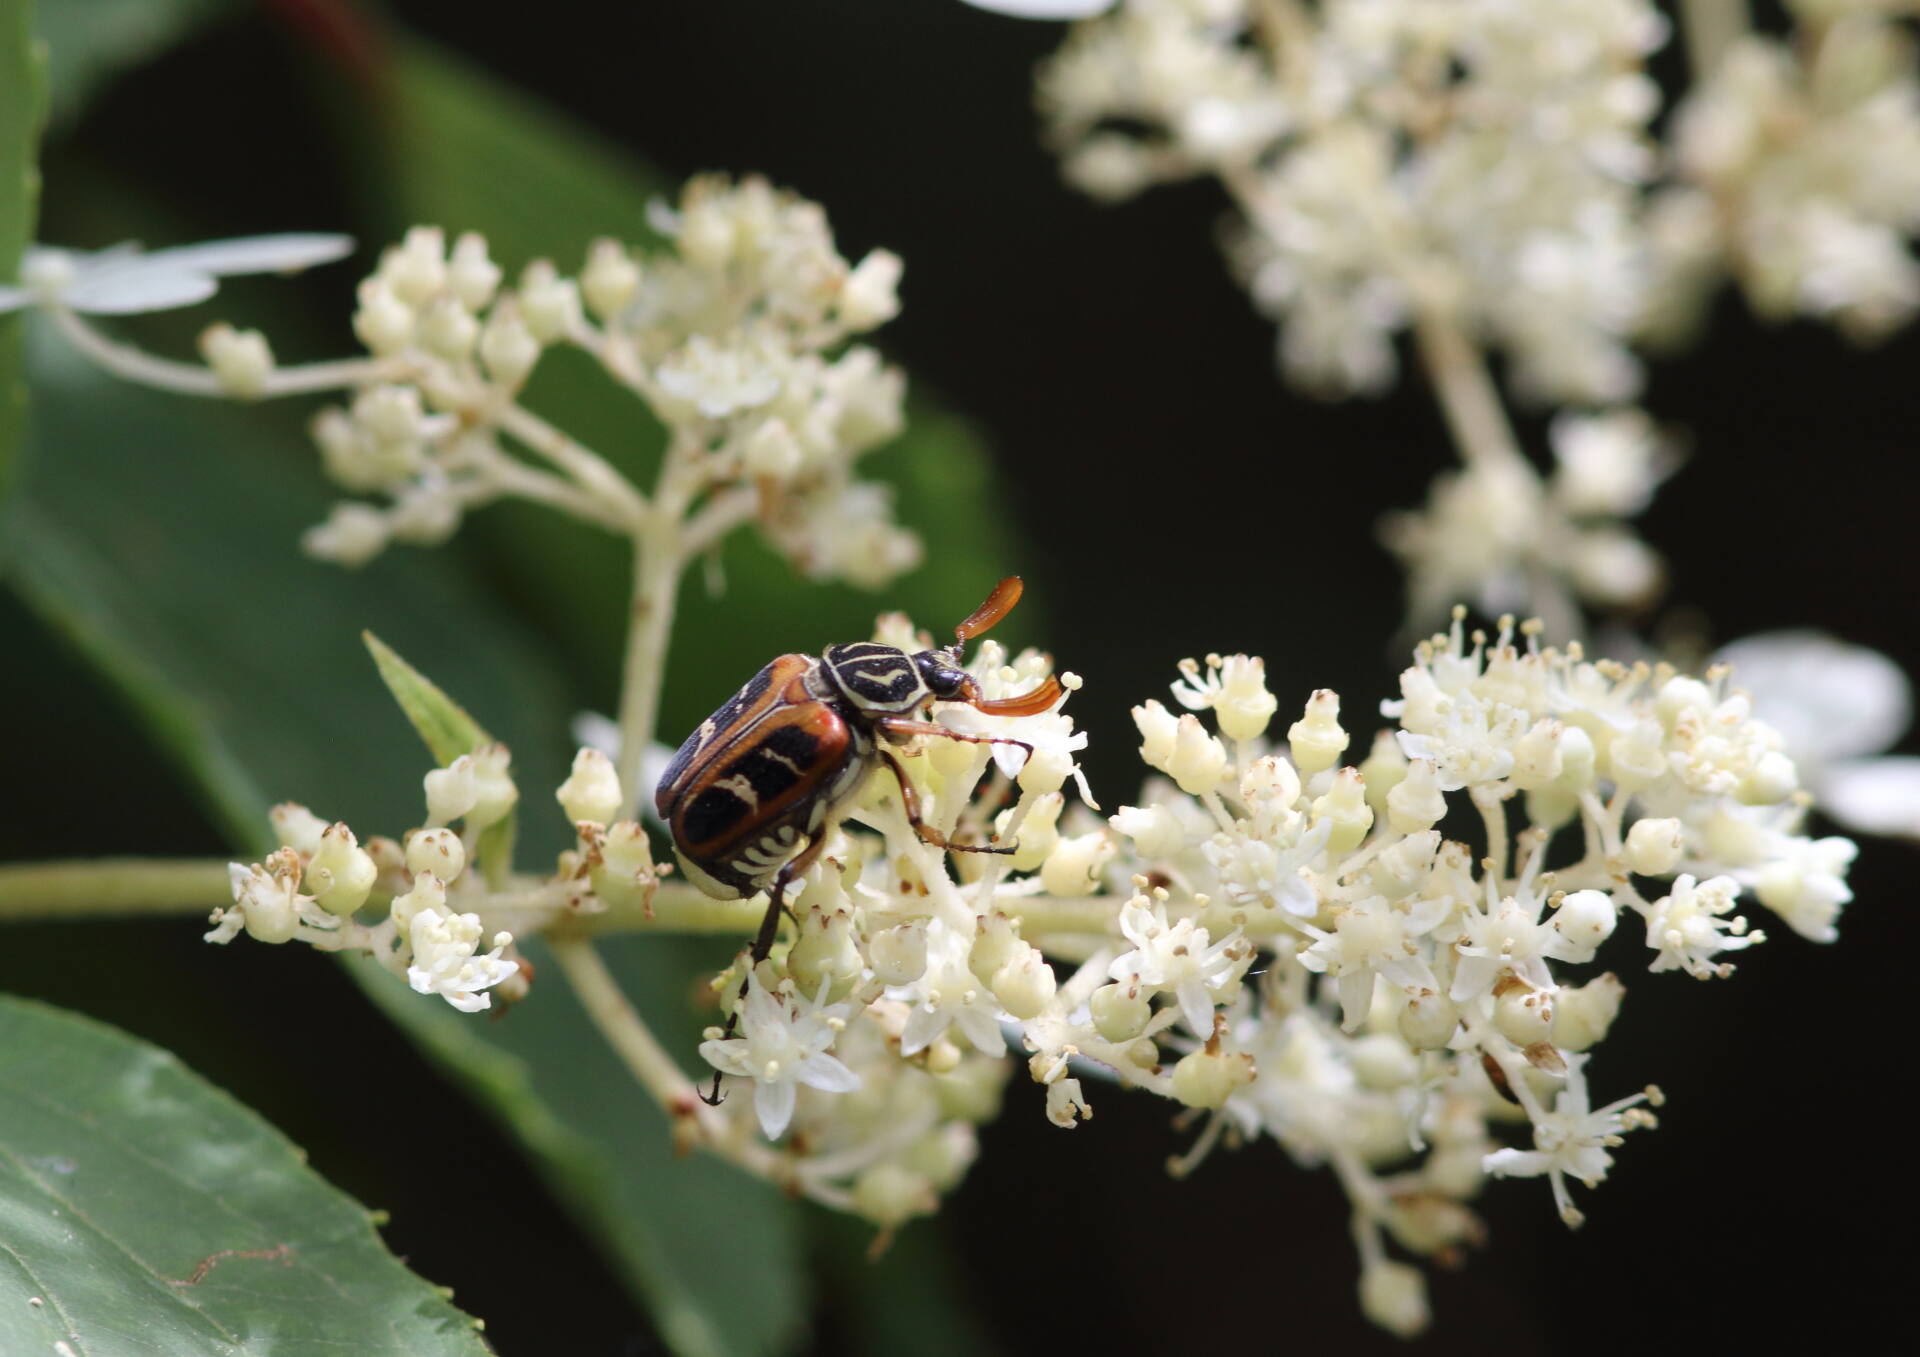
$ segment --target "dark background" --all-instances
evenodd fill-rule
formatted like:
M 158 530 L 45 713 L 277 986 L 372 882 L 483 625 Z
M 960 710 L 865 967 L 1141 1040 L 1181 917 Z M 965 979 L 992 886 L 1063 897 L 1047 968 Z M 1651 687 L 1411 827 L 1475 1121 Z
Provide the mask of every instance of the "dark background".
M 1135 778 L 1128 705 L 1163 693 L 1178 657 L 1214 650 L 1263 652 L 1285 716 L 1316 686 L 1338 688 L 1356 731 L 1399 669 L 1400 574 L 1372 538 L 1381 510 L 1416 504 L 1452 453 L 1419 381 L 1380 401 L 1315 404 L 1284 390 L 1271 367 L 1273 335 L 1228 277 L 1213 243 L 1225 200 L 1203 183 L 1100 209 L 1060 185 L 1031 111 L 1030 70 L 1060 34 L 935 0 L 471 7 L 421 2 L 388 12 L 682 176 L 699 170 L 759 171 L 826 204 L 847 255 L 885 244 L 907 259 L 903 314 L 883 339 L 917 384 L 977 421 L 992 447 L 1031 596 L 1046 609 L 1048 645 L 1090 683 L 1074 708 L 1096 737 L 1090 768 L 1105 802 L 1124 800 Z M 1657 1081 L 1671 1096 L 1660 1130 L 1631 1138 L 1574 1236 L 1557 1224 L 1544 1181 L 1496 1184 L 1483 1200 L 1493 1237 L 1459 1274 L 1434 1274 L 1432 1352 L 1603 1352 L 1631 1345 L 1847 1339 L 1891 1318 L 1914 1271 L 1904 1098 L 1914 1061 L 1900 1036 L 1914 849 L 1866 842 L 1839 946 L 1817 949 L 1779 927 L 1727 983 L 1633 976 L 1623 1018 L 1596 1064 L 1600 1094 Z M 1060 1133 L 1018 1092 L 938 1226 L 951 1240 L 992 1351 L 1193 1350 L 1383 1351 L 1396 1345 L 1358 1319 L 1343 1201 L 1328 1174 L 1294 1169 L 1271 1143 L 1216 1156 L 1184 1184 L 1161 1168 L 1185 1143 L 1158 1102 L 1103 1092 L 1093 1124 Z M 565 1350 L 619 1355 L 657 1351 L 650 1329 L 502 1142 L 471 1129 L 467 1183 L 488 1183 L 504 1214 L 467 1235 L 421 1229 L 449 1184 L 411 1181 L 363 1119 L 378 1105 L 382 1125 L 478 1123 L 319 956 L 272 948 L 228 966 L 178 924 L 125 925 L 116 944 L 149 957 L 168 984 L 101 994 L 82 935 L 53 927 L 10 932 L 0 985 L 82 1007 L 172 1047 L 309 1147 L 321 1172 L 394 1215 L 390 1242 L 478 1314 L 506 1354 Z M 1672 606 L 1705 618 L 1715 641 L 1782 626 L 1816 625 L 1920 669 L 1912 618 L 1916 336 L 1863 353 L 1813 325 L 1764 328 L 1727 296 L 1696 356 L 1654 367 L 1647 406 L 1690 433 L 1694 455 L 1642 522 L 1672 564 Z M 332 5 L 287 2 L 212 28 L 154 67 L 128 75 L 66 137 L 75 157 L 170 185 L 230 233 L 351 222 L 344 174 L 318 130 L 287 114 L 285 88 L 351 84 L 344 68 L 377 57 Z M 125 760 L 90 817 L 36 803 L 9 806 L 0 840 L 10 856 L 117 850 L 216 855 L 225 849 L 109 695 L 15 604 L 0 598 L 0 633 L 15 641 L 0 701 L 59 703 L 68 725 L 8 751 L 13 786 L 57 785 L 87 755 Z M 290 1079 L 260 1014 L 325 1013 L 310 1059 Z M 824 1282 L 819 1352 L 848 1343 L 847 1289 Z M 155 150 L 210 139 L 220 154 L 200 161 Z

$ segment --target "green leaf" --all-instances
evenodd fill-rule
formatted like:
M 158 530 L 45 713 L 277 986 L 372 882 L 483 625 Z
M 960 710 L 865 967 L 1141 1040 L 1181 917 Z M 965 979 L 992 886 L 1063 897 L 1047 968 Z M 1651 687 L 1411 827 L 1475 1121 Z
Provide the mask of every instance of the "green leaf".
M 272 1354 L 276 1357 L 352 1353 L 421 1356 L 486 1353 L 473 1322 L 383 1248 L 372 1215 L 306 1167 L 303 1153 L 251 1112 L 159 1050 L 104 1025 L 34 1002 L 0 996 L 0 1351 L 106 1357 L 139 1353 Z
M 30 33 L 34 9 L 29 0 L 0 0 L 0 285 L 17 281 L 23 251 L 32 238 L 40 182 L 37 158 L 38 133 L 43 111 L 45 62 Z M 4 495 L 17 459 L 17 449 L 24 423 L 26 391 L 21 372 L 21 314 L 0 314 L 0 495 Z
M 362 639 L 374 659 L 383 682 L 442 768 L 491 741 L 491 737 L 462 707 L 370 631 L 362 631 Z

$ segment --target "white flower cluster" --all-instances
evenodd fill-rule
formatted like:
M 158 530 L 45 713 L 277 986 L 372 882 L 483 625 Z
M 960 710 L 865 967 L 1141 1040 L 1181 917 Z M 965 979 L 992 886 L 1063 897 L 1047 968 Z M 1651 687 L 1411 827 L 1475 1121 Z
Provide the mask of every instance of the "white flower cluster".
M 897 313 L 898 257 L 876 250 L 855 266 L 838 255 L 822 209 L 758 180 L 692 180 L 676 210 L 657 205 L 651 223 L 672 248 L 650 255 L 606 238 L 593 243 L 576 275 L 536 259 L 507 287 L 483 237 L 468 232 L 449 245 L 438 228 L 415 227 L 360 285 L 353 329 L 374 357 L 347 404 L 322 410 L 312 427 L 330 477 L 352 492 L 386 497 L 385 505 L 350 500 L 306 537 L 309 551 L 350 565 L 367 561 L 392 541 L 437 542 L 453 532 L 467 508 L 508 493 L 543 500 L 618 532 L 648 529 L 648 513 L 617 474 L 518 401 L 545 352 L 564 344 L 584 351 L 648 404 L 673 442 L 670 482 L 657 491 L 654 514 L 681 513 L 698 498 L 744 497 L 768 537 L 808 575 L 878 585 L 919 560 L 918 540 L 892 522 L 885 489 L 853 479 L 852 462 L 900 429 L 903 380 L 870 349 L 845 343 Z M 215 327 L 203 345 L 216 372 L 235 367 L 244 337 Z
M 1733 42 L 1707 80 L 1680 104 L 1674 122 L 1674 184 L 1655 195 L 1648 211 L 1647 235 L 1654 272 L 1649 337 L 1675 340 L 1691 333 L 1721 276 L 1731 271 L 1758 313 L 1777 318 L 1800 314 L 1830 320 L 1853 338 L 1872 342 L 1907 322 L 1920 304 L 1920 267 L 1908 249 L 1908 238 L 1920 231 L 1920 82 L 1912 33 L 1892 16 L 1896 6 L 1857 0 L 1799 0 L 1793 42 L 1750 33 Z
M 1123 197 L 1152 182 L 1208 172 L 1224 179 L 1250 221 L 1233 252 L 1259 304 L 1285 322 L 1279 358 L 1297 382 L 1333 393 L 1379 390 L 1394 378 L 1393 334 L 1419 312 L 1448 312 L 1507 349 L 1522 387 L 1547 398 L 1609 404 L 1632 396 L 1640 374 L 1624 343 L 1644 291 L 1635 230 L 1639 187 L 1656 165 L 1645 131 L 1659 98 L 1641 63 L 1665 39 L 1667 23 L 1645 0 L 1466 0 L 1445 6 L 1397 0 L 1327 0 L 1317 5 L 1258 6 L 1243 0 L 1129 0 L 1108 17 L 1079 25 L 1040 77 L 1039 98 L 1070 179 L 1100 196 Z
M 513 813 L 519 798 L 504 745 L 484 746 L 424 776 L 426 823 L 398 840 L 375 836 L 362 843 L 345 823 L 329 824 L 301 804 L 275 806 L 270 820 L 281 847 L 260 864 L 229 866 L 234 904 L 215 910 L 207 941 L 226 944 L 241 932 L 266 943 L 302 941 L 324 950 L 366 953 L 421 994 L 438 994 L 463 1013 L 486 1010 L 495 992 L 511 1001 L 524 997 L 529 985 L 510 931 L 494 930 L 489 940 L 484 920 L 504 917 L 499 895 L 472 865 L 487 851 L 483 836 Z M 549 880 L 515 892 L 518 913 L 536 925 L 562 913 L 594 913 L 612 904 L 646 904 L 660 875 L 643 829 L 634 822 L 607 824 L 619 807 L 619 783 L 609 760 L 596 750 L 582 750 L 555 797 L 576 826 L 578 841 Z
M 1083 1077 L 1096 1072 L 1211 1114 L 1183 1169 L 1220 1141 L 1270 1134 L 1303 1164 L 1331 1163 L 1354 1201 L 1367 1313 L 1402 1332 L 1425 1323 L 1421 1276 L 1386 1250 L 1448 1258 L 1482 1233 L 1470 1202 L 1490 1176 L 1545 1176 L 1566 1222 L 1580 1223 L 1567 1183 L 1603 1180 L 1623 1131 L 1652 1124 L 1657 1089 L 1594 1106 L 1583 1066 L 1618 1014 L 1626 986 L 1597 959 L 1616 931 L 1644 945 L 1645 968 L 1706 979 L 1731 973 L 1730 956 L 1764 939 L 1738 910 L 1747 895 L 1808 939 L 1831 941 L 1854 845 L 1801 834 L 1808 801 L 1777 735 L 1719 669 L 1702 679 L 1539 647 L 1532 627 L 1472 638 L 1454 628 L 1421 645 L 1385 713 L 1398 721 L 1356 759 L 1333 692 L 1316 692 L 1279 742 L 1267 737 L 1276 706 L 1258 659 L 1214 656 L 1181 665 L 1177 714 L 1156 701 L 1134 709 L 1145 761 L 1161 776 L 1107 824 L 1062 825 L 1062 792 L 1079 738 L 1059 713 L 1009 721 L 1007 731 L 1043 753 L 999 772 L 978 746 L 933 738 L 908 761 L 924 815 L 955 843 L 979 841 L 990 805 L 1020 790 L 993 825 L 1012 858 L 959 858 L 958 876 L 906 826 L 889 778 L 878 778 L 852 816 L 883 838 L 847 829 L 806 879 L 794 931 L 752 978 L 738 1036 L 702 1047 L 712 1065 L 755 1086 L 751 1114 L 769 1136 L 789 1132 L 794 1174 L 887 1226 L 932 1206 L 973 1155 L 971 1124 L 994 1107 L 1009 1045 L 1023 1049 L 1049 1118 L 1066 1127 L 1092 1114 Z M 1029 654 L 1007 670 L 990 644 L 973 671 L 1006 691 L 1029 688 L 1047 661 Z M 1467 807 L 1481 819 L 1484 852 L 1445 837 L 1441 822 Z
M 1382 537 L 1407 571 L 1409 616 L 1420 626 L 1441 618 L 1456 599 L 1467 598 L 1486 614 L 1544 608 L 1561 591 L 1603 609 L 1629 608 L 1653 601 L 1663 588 L 1664 568 L 1659 556 L 1623 521 L 1641 512 L 1675 461 L 1650 419 L 1639 409 L 1627 408 L 1600 415 L 1558 414 L 1548 427 L 1556 468 L 1545 478 L 1523 459 L 1478 460 L 1435 478 L 1425 510 L 1390 513 L 1381 524 Z

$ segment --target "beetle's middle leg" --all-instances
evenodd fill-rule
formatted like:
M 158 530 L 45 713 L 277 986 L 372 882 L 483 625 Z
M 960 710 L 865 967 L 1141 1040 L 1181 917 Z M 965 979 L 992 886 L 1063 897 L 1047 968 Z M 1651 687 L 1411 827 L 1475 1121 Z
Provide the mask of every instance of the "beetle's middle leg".
M 768 906 L 755 939 L 748 952 L 746 971 L 739 988 L 733 1010 L 728 1016 L 720 1040 L 730 1040 L 736 1032 L 747 997 L 755 967 L 768 957 L 777 934 L 780 917 L 785 909 L 785 895 L 791 880 L 811 867 L 826 842 L 825 834 L 815 834 L 804 849 L 786 862 L 779 870 L 770 889 Z M 720 1090 L 722 1072 L 716 1068 L 711 1089 L 700 1097 L 705 1102 L 716 1107 L 725 1099 Z

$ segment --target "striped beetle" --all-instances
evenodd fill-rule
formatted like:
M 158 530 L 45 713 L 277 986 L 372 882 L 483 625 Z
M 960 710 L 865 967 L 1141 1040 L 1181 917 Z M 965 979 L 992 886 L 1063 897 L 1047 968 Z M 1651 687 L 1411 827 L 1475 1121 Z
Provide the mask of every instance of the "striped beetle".
M 1011 853 L 1014 847 L 954 844 L 921 819 L 912 783 L 891 747 L 926 736 L 1033 749 L 1020 740 L 964 734 L 924 718 L 933 702 L 962 702 L 990 715 L 1024 717 L 1046 711 L 1064 692 L 1057 679 L 1049 675 L 1034 691 L 990 701 L 961 666 L 964 644 L 989 630 L 1015 606 L 1023 590 L 1019 576 L 1001 580 L 983 604 L 958 625 L 953 646 L 912 652 L 871 641 L 830 646 L 818 657 L 787 653 L 770 662 L 684 741 L 659 782 L 654 802 L 687 877 L 709 897 L 745 898 L 770 887 L 769 905 L 749 954 L 748 973 L 770 954 L 789 883 L 813 864 L 845 805 L 882 763 L 898 780 L 907 817 L 922 841 L 951 851 Z M 741 1007 L 737 1002 L 721 1039 L 733 1036 Z M 705 1101 L 719 1102 L 719 1072 Z

